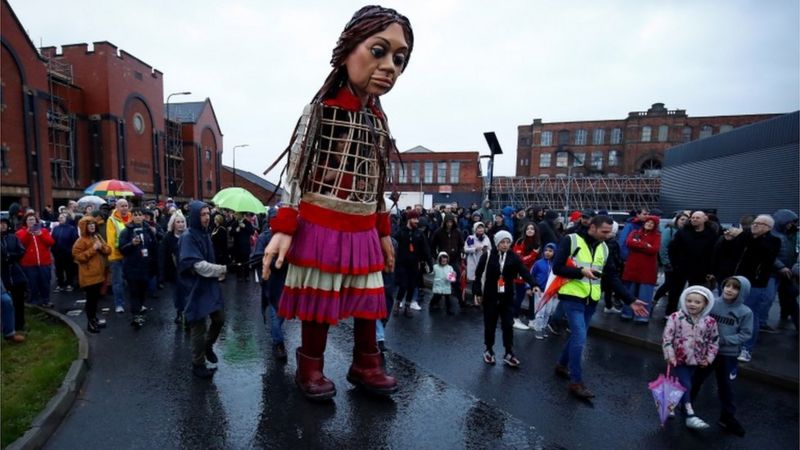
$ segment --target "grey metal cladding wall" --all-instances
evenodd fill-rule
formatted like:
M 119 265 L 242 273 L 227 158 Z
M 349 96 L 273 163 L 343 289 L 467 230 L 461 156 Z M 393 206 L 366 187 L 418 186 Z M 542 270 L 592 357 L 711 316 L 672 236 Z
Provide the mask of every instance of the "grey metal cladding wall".
M 721 157 L 764 148 L 775 147 L 798 142 L 798 136 L 800 132 L 800 112 L 796 111 L 770 119 L 734 129 L 728 132 L 670 148 L 666 153 L 664 166 L 669 167 L 690 162 Z
M 701 160 L 663 168 L 662 173 L 661 207 L 667 214 L 680 209 L 693 209 L 716 208 L 721 222 L 726 223 L 738 223 L 740 217 L 746 214 L 771 213 L 778 209 L 787 208 L 797 212 L 800 208 L 800 149 L 796 138 L 791 144 L 736 154 L 718 158 Z

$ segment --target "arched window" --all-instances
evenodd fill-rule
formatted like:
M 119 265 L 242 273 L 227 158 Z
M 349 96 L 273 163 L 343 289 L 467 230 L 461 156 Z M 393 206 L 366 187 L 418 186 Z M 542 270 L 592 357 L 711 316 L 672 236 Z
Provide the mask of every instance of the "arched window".
M 724 124 L 720 126 L 719 133 L 721 134 L 732 130 L 733 128 L 733 126 L 728 124 Z
M 669 130 L 669 126 L 667 125 L 660 125 L 658 131 L 658 141 L 661 142 L 666 142 L 668 139 Z
M 559 145 L 568 145 L 569 143 L 569 131 L 567 130 L 560 130 L 558 136 L 558 141 Z
M 643 162 L 640 170 L 643 175 L 653 177 L 659 176 L 662 168 L 662 165 L 660 161 L 654 158 L 652 158 Z
M 713 132 L 713 127 L 709 125 L 703 125 L 700 131 L 699 139 L 700 138 L 701 139 L 712 136 Z
M 650 142 L 651 140 L 651 136 L 652 130 L 650 126 L 643 126 L 641 130 L 641 141 L 644 142 Z
M 693 129 L 689 126 L 685 126 L 682 130 L 682 142 L 685 143 L 690 142 L 692 138 L 692 133 Z

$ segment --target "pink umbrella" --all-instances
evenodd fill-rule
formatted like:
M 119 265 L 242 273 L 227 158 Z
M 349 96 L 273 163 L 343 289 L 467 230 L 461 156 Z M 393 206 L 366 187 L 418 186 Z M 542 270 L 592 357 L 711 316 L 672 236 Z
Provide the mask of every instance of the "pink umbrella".
M 670 414 L 677 406 L 686 390 L 675 377 L 670 377 L 670 366 L 668 363 L 666 374 L 660 374 L 657 379 L 649 383 L 648 386 L 654 398 L 662 427 L 663 427 Z

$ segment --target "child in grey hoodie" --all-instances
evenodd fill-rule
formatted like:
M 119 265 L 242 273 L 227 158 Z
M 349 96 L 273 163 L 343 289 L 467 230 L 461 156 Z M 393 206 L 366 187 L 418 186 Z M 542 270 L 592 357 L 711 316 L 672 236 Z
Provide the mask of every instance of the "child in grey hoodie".
M 690 398 L 693 403 L 701 385 L 710 374 L 714 371 L 717 382 L 719 399 L 721 404 L 721 413 L 719 424 L 728 431 L 739 436 L 744 436 L 745 430 L 735 418 L 735 412 L 733 383 L 737 376 L 738 358 L 742 345 L 751 338 L 753 330 L 753 312 L 743 303 L 750 293 L 750 283 L 745 277 L 735 276 L 726 279 L 723 283 L 722 295 L 714 304 L 710 314 L 716 320 L 719 334 L 719 350 L 716 358 L 710 366 L 697 369 L 693 376 L 691 394 Z

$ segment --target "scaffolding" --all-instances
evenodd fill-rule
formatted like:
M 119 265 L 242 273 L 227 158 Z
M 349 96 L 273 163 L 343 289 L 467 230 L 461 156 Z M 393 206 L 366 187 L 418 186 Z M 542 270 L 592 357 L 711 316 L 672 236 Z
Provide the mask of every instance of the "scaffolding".
M 589 209 L 605 209 L 611 211 L 627 211 L 643 207 L 652 208 L 659 206 L 661 181 L 660 177 L 636 175 L 638 176 L 605 176 L 541 177 L 495 177 L 492 188 L 494 202 L 499 205 L 511 205 L 517 207 L 526 207 L 539 205 L 557 209 L 570 210 Z
M 174 121 L 169 118 L 166 121 L 166 141 L 165 162 L 167 181 L 167 192 L 169 197 L 183 196 L 184 174 L 184 165 L 183 146 L 181 132 L 181 123 L 178 121 Z
M 51 175 L 54 187 L 65 188 L 77 188 L 76 151 L 75 135 L 76 123 L 75 115 L 70 113 L 68 90 L 72 84 L 73 78 L 72 65 L 64 61 L 51 57 L 47 57 L 48 89 L 48 98 L 49 102 L 47 111 L 49 156 L 51 168 Z

